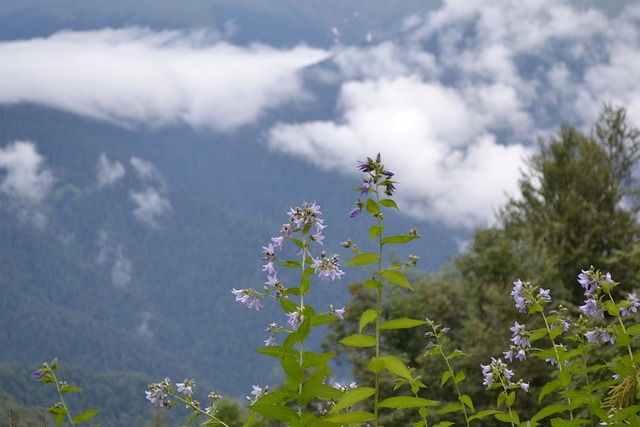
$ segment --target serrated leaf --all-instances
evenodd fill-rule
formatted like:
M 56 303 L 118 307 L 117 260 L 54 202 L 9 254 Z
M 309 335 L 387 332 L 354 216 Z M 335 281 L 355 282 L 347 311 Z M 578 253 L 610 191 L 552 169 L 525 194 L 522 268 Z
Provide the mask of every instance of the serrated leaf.
M 390 371 L 401 377 L 406 379 L 412 382 L 413 378 L 411 372 L 402 361 L 401 361 L 396 357 L 391 355 L 381 357 L 381 359 L 385 364 L 385 368 Z
M 381 258 L 377 254 L 371 253 L 361 253 L 356 255 L 351 259 L 343 264 L 345 266 L 359 266 L 368 265 L 376 262 Z
M 374 337 L 360 334 L 354 334 L 340 340 L 339 342 L 346 346 L 355 347 L 376 347 L 376 340 Z
M 373 321 L 378 317 L 378 313 L 377 311 L 372 309 L 368 309 L 361 315 L 359 327 L 359 332 L 362 332 L 363 328 L 368 324 Z
M 413 290 L 414 290 L 410 284 L 406 277 L 401 271 L 392 269 L 387 269 L 382 272 L 381 277 L 399 286 Z
M 399 319 L 395 319 L 385 322 L 380 325 L 380 329 L 390 330 L 395 329 L 405 329 L 423 325 L 428 322 L 420 320 L 405 318 L 401 318 Z
M 375 389 L 368 387 L 359 387 L 348 392 L 337 402 L 335 406 L 331 409 L 330 414 L 336 413 L 343 409 L 350 407 L 363 400 L 375 394 Z
M 380 407 L 391 408 L 397 409 L 398 408 L 407 408 L 437 406 L 438 402 L 437 401 L 429 400 L 422 398 L 411 396 L 395 396 L 383 400 L 379 404 Z
M 356 411 L 348 412 L 328 417 L 322 420 L 333 424 L 340 424 L 363 423 L 373 419 L 374 415 L 370 413 L 366 412 Z

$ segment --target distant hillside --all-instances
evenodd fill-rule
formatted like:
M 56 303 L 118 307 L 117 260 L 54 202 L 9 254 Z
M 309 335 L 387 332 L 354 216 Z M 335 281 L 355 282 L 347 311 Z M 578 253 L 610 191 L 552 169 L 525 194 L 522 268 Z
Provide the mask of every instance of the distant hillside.
M 0 201 L 0 286 L 4 298 L 0 299 L 0 362 L 39 364 L 54 357 L 98 371 L 137 371 L 152 377 L 194 377 L 224 393 L 242 398 L 254 382 L 277 381 L 278 369 L 272 370 L 272 361 L 253 352 L 265 338 L 263 330 L 271 321 L 284 321 L 277 310 L 248 311 L 232 300 L 231 288 L 262 287 L 260 251 L 286 219 L 285 211 L 305 200 L 320 203 L 327 223 L 327 252 L 340 251 L 337 242 L 350 237 L 367 235 L 367 224 L 347 217 L 357 195 L 349 189 L 358 182 L 342 175 L 321 172 L 288 157 L 268 152 L 253 128 L 226 135 L 200 134 L 187 129 L 127 130 L 40 107 L 25 105 L 0 108 L 0 148 L 18 139 L 31 141 L 55 180 L 51 192 L 38 206 L 21 207 L 5 195 Z M 408 224 L 419 227 L 425 237 L 409 250 L 422 256 L 422 267 L 435 269 L 456 249 L 448 231 L 401 218 L 388 232 L 406 232 Z M 318 308 L 347 303 L 347 284 L 363 278 L 364 271 L 351 271 L 342 281 L 317 290 Z M 147 191 L 166 201 L 170 207 L 159 216 L 143 217 L 133 196 Z M 113 165 L 120 164 L 125 172 L 119 180 L 99 189 L 97 168 L 103 156 Z M 38 215 L 45 220 L 45 226 L 37 226 L 33 219 Z M 151 172 L 144 176 L 140 170 L 144 164 Z M 265 378 L 262 369 L 273 372 Z

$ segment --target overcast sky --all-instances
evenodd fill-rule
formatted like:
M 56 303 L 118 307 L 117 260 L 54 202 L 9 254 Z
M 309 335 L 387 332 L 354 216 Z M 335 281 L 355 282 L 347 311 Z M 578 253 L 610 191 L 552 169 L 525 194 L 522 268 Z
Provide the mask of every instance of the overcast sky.
M 494 208 L 504 202 L 507 194 L 515 194 L 522 161 L 534 151 L 536 137 L 553 132 L 562 122 L 589 129 L 604 101 L 627 105 L 631 119 L 640 125 L 640 4 L 630 4 L 622 13 L 612 15 L 584 7 L 577 9 L 554 0 L 472 2 L 452 0 L 424 16 L 407 16 L 401 28 L 387 41 L 373 30 L 370 44 L 322 49 L 305 46 L 283 49 L 257 44 L 242 47 L 213 34 L 172 31 L 156 32 L 138 28 L 105 29 L 87 32 L 59 32 L 47 38 L 0 42 L 0 103 L 35 102 L 125 126 L 165 126 L 179 123 L 223 133 L 255 124 L 269 112 L 280 118 L 262 130 L 263 139 L 272 149 L 292 154 L 325 169 L 354 170 L 356 160 L 381 152 L 386 165 L 397 173 L 404 211 L 417 217 L 470 228 L 491 223 Z M 148 185 L 129 195 L 140 207 L 138 218 L 151 224 L 172 206 L 163 197 L 162 183 L 141 159 L 132 160 L 130 165 Z M 38 153 L 22 143 L 0 149 L 0 166 L 12 170 L 23 163 L 39 181 L 26 195 L 32 199 L 40 198 L 51 177 L 38 171 Z M 319 95 L 313 88 L 336 85 L 339 90 L 330 119 L 305 122 L 288 121 L 290 109 L 303 109 Z M 101 186 L 110 185 L 125 174 L 123 166 L 101 158 Z M 17 191 L 11 174 L 0 191 Z M 155 211 L 141 208 L 154 205 Z

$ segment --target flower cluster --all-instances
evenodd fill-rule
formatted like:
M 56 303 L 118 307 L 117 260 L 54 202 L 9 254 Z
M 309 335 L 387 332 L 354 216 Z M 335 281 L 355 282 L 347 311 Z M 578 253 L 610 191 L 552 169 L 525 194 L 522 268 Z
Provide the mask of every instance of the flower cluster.
M 531 282 L 523 282 L 519 279 L 513 282 L 514 287 L 510 294 L 514 297 L 515 305 L 519 312 L 528 313 L 533 308 L 539 311 L 542 305 L 549 303 L 551 301 L 550 290 L 547 290 L 540 288 L 537 295 L 535 295 L 535 290 L 539 287 L 532 286 Z
M 313 262 L 311 266 L 314 270 L 316 275 L 321 278 L 333 281 L 341 278 L 341 276 L 345 274 L 340 268 L 339 257 L 337 254 L 334 255 L 330 258 L 327 257 L 325 252 L 322 251 L 319 258 L 312 258 Z
M 354 188 L 359 192 L 361 196 L 365 196 L 372 192 L 376 192 L 378 187 L 383 187 L 384 194 L 388 196 L 392 196 L 395 190 L 395 182 L 391 178 L 395 175 L 387 170 L 381 162 L 381 157 L 379 153 L 375 159 L 367 158 L 367 161 L 358 161 L 357 169 L 367 174 L 360 186 Z M 358 199 L 355 208 L 348 214 L 353 218 L 357 216 L 365 207 L 365 203 Z
M 148 390 L 145 392 L 147 400 L 148 400 L 157 407 L 168 407 L 171 403 L 168 398 L 172 391 L 171 381 L 169 378 L 165 378 L 164 380 L 158 383 L 153 383 L 148 385 Z
M 491 362 L 487 365 L 479 365 L 481 366 L 484 379 L 483 383 L 488 389 L 500 386 L 507 387 L 518 386 L 527 393 L 529 388 L 529 383 L 526 383 L 521 380 L 515 383 L 511 381 L 514 375 L 513 371 L 509 369 L 507 365 L 500 359 L 496 359 L 492 357 Z
M 530 336 L 530 332 L 526 331 L 524 324 L 520 324 L 516 321 L 513 327 L 509 328 L 513 333 L 511 340 L 513 344 L 510 347 L 508 351 L 503 353 L 506 359 L 512 362 L 514 358 L 523 361 L 526 359 L 526 351 L 532 347 L 529 341 Z

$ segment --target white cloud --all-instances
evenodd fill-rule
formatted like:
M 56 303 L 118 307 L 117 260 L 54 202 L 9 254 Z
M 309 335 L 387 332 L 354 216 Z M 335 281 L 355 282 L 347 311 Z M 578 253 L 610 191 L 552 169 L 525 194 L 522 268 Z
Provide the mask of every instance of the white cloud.
M 605 13 L 597 8 L 551 0 L 499 1 L 488 3 L 471 3 L 461 0 L 447 0 L 437 9 L 423 16 L 412 16 L 405 21 L 403 37 L 368 47 L 351 47 L 337 51 L 327 72 L 316 71 L 315 78 L 340 85 L 335 119 L 299 123 L 279 122 L 265 133 L 269 147 L 299 156 L 324 168 L 355 171 L 355 160 L 381 152 L 386 166 L 397 172 L 399 196 L 404 211 L 416 217 L 439 221 L 451 226 L 473 227 L 493 222 L 496 208 L 517 191 L 517 181 L 525 160 L 533 151 L 536 138 L 567 122 L 587 130 L 593 123 L 604 101 L 627 104 L 631 119 L 640 125 L 640 89 L 637 84 L 637 71 L 640 65 L 640 5 L 630 5 L 621 14 Z
M 0 191 L 9 196 L 17 202 L 31 204 L 38 204 L 50 193 L 54 180 L 52 172 L 45 166 L 43 157 L 38 153 L 34 144 L 27 141 L 15 141 L 0 150 L 0 178 L 4 171 L 4 177 L 0 184 Z
M 100 188 L 113 185 L 117 181 L 124 177 L 126 172 L 124 166 L 119 161 L 110 161 L 105 153 L 101 153 L 97 168 L 98 186 Z
M 158 219 L 171 210 L 171 205 L 168 199 L 167 199 L 156 189 L 150 187 L 140 192 L 130 191 L 130 199 L 138 206 L 133 210 L 134 217 L 138 220 L 151 227 L 155 228 L 159 226 Z
M 114 252 L 115 259 L 111 270 L 111 274 L 112 282 L 116 287 L 123 288 L 127 286 L 131 282 L 133 269 L 131 261 L 123 255 L 122 245 L 117 248 Z
M 129 162 L 143 182 L 145 189 L 142 191 L 129 191 L 130 198 L 137 206 L 134 210 L 134 217 L 149 226 L 155 228 L 159 226 L 158 219 L 172 209 L 168 199 L 164 195 L 166 191 L 166 184 L 160 172 L 153 163 L 136 157 L 132 157 Z
M 228 130 L 252 123 L 267 109 L 307 98 L 297 71 L 319 61 L 327 56 L 328 52 L 303 46 L 282 50 L 258 44 L 245 47 L 238 47 L 219 40 L 212 41 L 206 34 L 171 31 L 155 32 L 137 28 L 81 32 L 59 32 L 47 38 L 0 42 L 0 103 L 33 102 L 116 123 L 158 125 L 185 123 L 191 126 Z

